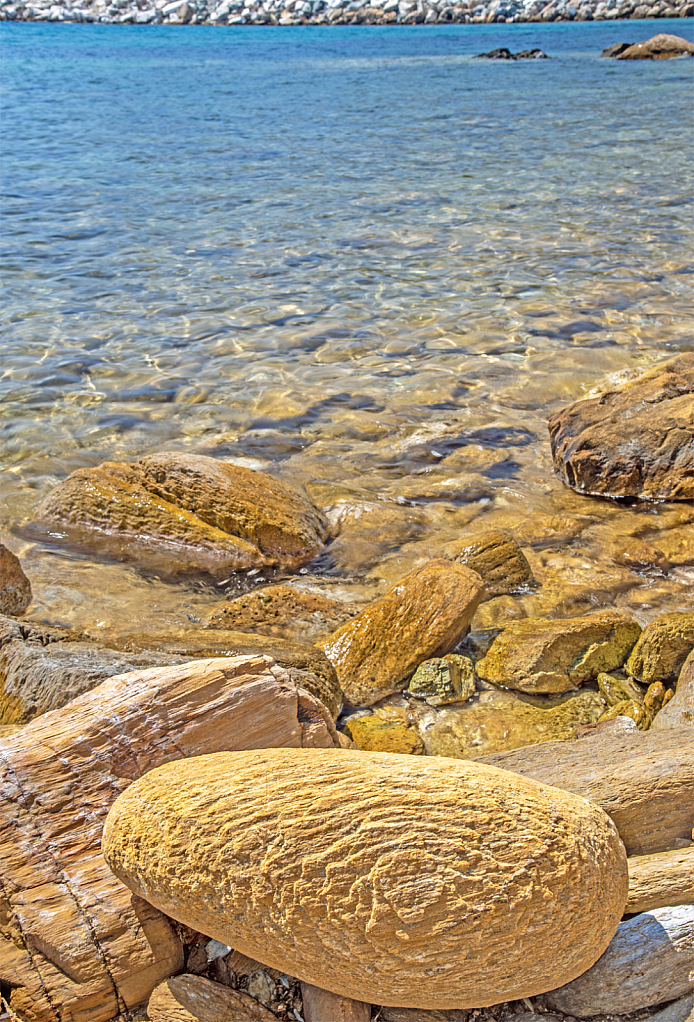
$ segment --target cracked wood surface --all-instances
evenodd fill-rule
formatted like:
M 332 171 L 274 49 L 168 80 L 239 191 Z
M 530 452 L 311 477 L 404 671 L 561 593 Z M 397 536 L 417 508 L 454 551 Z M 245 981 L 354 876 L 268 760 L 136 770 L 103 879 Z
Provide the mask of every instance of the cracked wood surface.
M 106 813 L 117 796 L 144 772 L 169 761 L 216 751 L 276 746 L 333 748 L 339 744 L 332 719 L 317 699 L 295 685 L 286 671 L 264 655 L 196 661 L 171 667 L 145 669 L 112 678 L 61 709 L 47 713 L 0 741 L 0 979 L 12 988 L 11 1007 L 28 1022 L 103 1022 L 146 1000 L 157 983 L 183 967 L 182 948 L 166 916 L 129 891 L 114 877 L 101 856 L 100 841 Z

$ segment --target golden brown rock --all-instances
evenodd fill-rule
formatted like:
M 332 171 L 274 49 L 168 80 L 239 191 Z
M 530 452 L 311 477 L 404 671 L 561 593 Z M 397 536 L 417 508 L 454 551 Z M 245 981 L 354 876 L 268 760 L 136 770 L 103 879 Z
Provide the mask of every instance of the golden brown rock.
M 690 56 L 694 55 L 694 45 L 689 41 L 679 36 L 665 33 L 660 33 L 643 42 L 631 45 L 617 54 L 615 59 L 622 60 L 645 60 L 668 59 L 685 55 Z
M 629 893 L 625 912 L 631 914 L 650 911 L 657 908 L 686 904 L 694 904 L 694 846 L 647 855 L 628 858 L 629 884 Z
M 630 656 L 626 666 L 629 673 L 643 684 L 649 685 L 653 682 L 673 682 L 677 680 L 683 664 L 694 647 L 694 612 L 681 612 L 662 615 L 649 623 L 643 631 Z
M 689 655 L 680 673 L 674 697 L 665 704 L 653 721 L 652 728 L 657 731 L 675 727 L 683 727 L 694 728 L 694 649 Z
M 418 734 L 411 728 L 399 722 L 386 720 L 376 716 L 350 718 L 345 725 L 346 729 L 354 744 L 357 748 L 366 751 L 421 755 L 424 751 L 424 745 Z
M 259 589 L 223 604 L 213 610 L 204 621 L 204 627 L 209 628 L 255 632 L 262 634 L 292 638 L 300 637 L 305 642 L 330 632 L 338 625 L 353 616 L 346 604 L 314 592 L 305 591 L 289 585 L 276 585 Z
M 495 639 L 485 657 L 477 665 L 478 676 L 497 685 L 526 692 L 547 693 L 563 693 L 602 673 L 622 666 L 642 631 L 637 623 L 611 610 L 585 617 L 566 619 L 531 618 L 511 621 L 501 634 Z
M 6 547 L 0 542 L 0 614 L 21 615 L 29 604 L 32 597 L 30 583 L 23 571 L 19 559 Z
M 454 562 L 440 559 L 429 561 L 406 576 L 358 616 L 338 629 L 321 646 L 335 667 L 340 685 L 347 701 L 354 706 L 367 706 L 398 689 L 423 660 L 449 652 L 464 635 L 484 592 L 482 580 L 476 573 Z
M 490 599 L 495 596 L 520 592 L 527 588 L 533 579 L 532 571 L 525 556 L 516 542 L 499 531 L 490 531 L 451 542 L 442 549 L 441 556 L 454 560 L 466 566 L 480 575 L 484 583 L 487 595 Z
M 366 1003 L 337 995 L 307 983 L 302 983 L 301 987 L 303 1006 L 303 1016 L 306 1022 L 352 1022 L 371 1022 L 371 1005 Z
M 581 493 L 610 497 L 638 497 L 643 499 L 692 500 L 694 495 L 694 353 L 685 353 L 655 367 L 628 384 L 595 398 L 578 401 L 552 416 L 548 422 L 555 470 L 562 481 Z
M 269 656 L 288 671 L 295 684 L 316 696 L 328 709 L 333 717 L 337 717 L 342 706 L 342 694 L 334 667 L 323 651 L 318 647 L 281 638 L 217 629 L 182 629 L 176 632 L 170 631 L 160 635 L 138 634 L 108 640 L 111 647 L 129 652 L 136 651 L 154 651 L 172 655 L 192 657 L 201 659 L 222 656 Z
M 0 980 L 9 987 L 11 1008 L 34 1022 L 56 1022 L 55 1005 L 60 1005 L 61 1018 L 75 1022 L 103 1022 L 146 1000 L 156 984 L 182 967 L 182 945 L 164 916 L 118 883 L 105 865 L 99 850 L 103 821 L 114 798 L 144 771 L 172 759 L 225 749 L 284 745 L 332 747 L 338 743 L 332 720 L 319 702 L 293 684 L 287 672 L 267 657 L 226 658 L 140 671 L 111 678 L 62 709 L 48 712 L 0 742 L 3 771 L 0 783 L 0 890 L 4 891 L 0 919 Z
M 620 721 L 611 721 L 608 727 L 598 724 L 577 741 L 551 742 L 487 756 L 483 762 L 577 793 L 601 806 L 614 820 L 629 855 L 643 855 L 671 849 L 678 840 L 691 839 L 694 826 L 694 760 L 690 730 L 683 728 L 674 728 L 655 733 L 638 731 L 633 724 L 626 733 L 620 726 Z
M 290 487 L 266 475 L 204 456 L 164 453 L 147 457 L 131 465 L 105 462 L 94 468 L 76 470 L 47 496 L 37 510 L 37 518 L 49 526 L 57 526 L 72 539 L 101 551 L 137 561 L 155 564 L 170 573 L 192 569 L 216 572 L 271 565 L 296 568 L 318 554 L 327 536 L 327 521 L 308 499 Z
M 595 961 L 616 929 L 627 895 L 626 857 L 615 828 L 598 807 L 566 793 L 475 764 L 364 752 L 274 749 L 183 760 L 149 772 L 120 796 L 110 812 L 103 835 L 103 851 L 114 873 L 164 912 L 301 980 L 367 1003 L 430 1007 L 471 1007 L 531 995 L 554 985 L 560 975 L 577 976 Z
M 277 1016 L 249 995 L 196 975 L 180 975 L 164 981 L 152 993 L 147 1008 L 147 1013 L 151 1022 L 276 1022 Z

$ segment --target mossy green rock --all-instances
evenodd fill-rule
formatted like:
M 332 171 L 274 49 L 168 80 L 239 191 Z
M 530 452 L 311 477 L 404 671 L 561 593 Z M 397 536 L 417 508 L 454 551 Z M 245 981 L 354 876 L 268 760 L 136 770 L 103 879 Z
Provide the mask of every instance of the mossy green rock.
M 688 612 L 665 614 L 648 624 L 641 635 L 625 667 L 631 675 L 643 684 L 649 685 L 653 682 L 660 681 L 664 683 L 676 681 L 687 657 L 694 647 L 694 613 Z
M 434 658 L 423 662 L 417 669 L 409 685 L 409 694 L 422 699 L 433 706 L 443 705 L 466 700 L 472 697 L 476 691 L 473 662 L 469 658 L 456 654 L 449 654 L 441 658 Z
M 636 622 L 612 610 L 587 617 L 567 619 L 534 618 L 511 621 L 501 634 L 495 638 L 485 657 L 476 665 L 479 678 L 504 687 L 531 693 L 563 693 L 593 679 L 599 674 L 622 667 L 642 630 Z
M 421 755 L 424 751 L 424 745 L 418 734 L 412 729 L 402 724 L 374 716 L 365 716 L 348 721 L 345 728 L 355 745 L 360 749 L 371 752 L 384 752 Z
M 547 706 L 548 700 L 541 700 L 546 706 L 534 704 L 510 692 L 490 691 L 481 693 L 478 699 L 466 706 L 439 710 L 435 723 L 425 719 L 421 721 L 421 732 L 427 755 L 466 759 L 473 759 L 499 752 L 548 741 L 573 738 L 576 726 L 597 722 L 606 708 L 601 695 L 592 691 L 581 692 L 558 705 Z

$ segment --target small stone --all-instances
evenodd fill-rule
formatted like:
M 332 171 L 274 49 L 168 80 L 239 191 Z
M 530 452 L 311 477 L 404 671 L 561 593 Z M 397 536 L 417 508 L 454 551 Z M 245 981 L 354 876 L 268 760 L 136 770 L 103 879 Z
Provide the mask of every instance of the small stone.
M 448 654 L 442 658 L 434 658 L 423 662 L 417 669 L 410 683 L 408 690 L 411 695 L 423 699 L 432 706 L 442 705 L 467 700 L 474 696 L 476 689 L 473 663 L 469 658 L 455 654 Z
M 357 748 L 367 751 L 422 755 L 424 751 L 424 745 L 421 739 L 414 730 L 402 724 L 373 716 L 364 716 L 347 720 L 345 727 Z
M 152 993 L 147 1008 L 148 1017 L 153 1022 L 276 1022 L 276 1016 L 251 996 L 200 976 L 186 974 L 169 978 L 158 985 Z
M 694 647 L 694 612 L 681 612 L 663 615 L 648 624 L 639 638 L 626 664 L 626 670 L 642 684 L 649 685 L 654 681 L 673 682 L 677 679 L 683 664 Z
M 517 593 L 526 590 L 533 581 L 532 571 L 526 558 L 515 540 L 498 531 L 491 531 L 479 535 L 449 543 L 440 551 L 442 556 L 463 564 L 480 575 L 484 582 L 487 597 Z
M 30 583 L 23 571 L 19 559 L 6 547 L 0 542 L 0 613 L 18 616 L 23 613 L 31 601 L 32 596 Z
M 694 728 L 694 650 L 689 655 L 681 670 L 674 695 L 669 700 L 664 699 L 662 708 L 653 721 L 652 728 L 658 731 L 678 727 Z
M 476 664 L 478 676 L 497 685 L 526 692 L 549 693 L 565 692 L 603 673 L 622 666 L 641 633 L 640 626 L 632 620 L 612 611 L 580 618 L 558 619 L 535 618 L 511 621 L 492 644 L 485 658 Z
M 642 703 L 645 695 L 632 679 L 617 676 L 602 672 L 597 675 L 598 688 L 609 708 L 625 701 L 634 701 Z
M 303 1015 L 305 1022 L 371 1022 L 371 1005 L 364 1002 L 355 1000 L 335 994 L 307 983 L 301 983 L 303 1007 Z
M 602 722 L 615 719 L 621 717 L 629 717 L 635 722 L 639 730 L 643 731 L 648 730 L 651 725 L 652 719 L 652 715 L 642 702 L 632 699 L 628 699 L 613 704 L 605 713 L 600 716 L 599 721 Z

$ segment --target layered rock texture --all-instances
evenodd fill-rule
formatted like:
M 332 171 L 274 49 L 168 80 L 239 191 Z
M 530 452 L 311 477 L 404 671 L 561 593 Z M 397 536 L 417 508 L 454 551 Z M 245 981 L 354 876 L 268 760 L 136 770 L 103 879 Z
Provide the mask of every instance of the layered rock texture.
M 674 696 L 655 718 L 652 727 L 657 731 L 664 729 L 681 727 L 694 728 L 694 650 L 688 657 L 680 672 Z
M 0 542 L 0 614 L 21 615 L 30 603 L 32 597 L 30 583 L 23 571 L 19 560 L 14 553 Z
M 205 627 L 229 630 L 249 631 L 289 638 L 301 637 L 305 642 L 328 634 L 353 615 L 345 604 L 318 593 L 306 591 L 287 585 L 276 585 L 261 588 L 216 607 L 207 617 L 204 622 Z
M 163 982 L 153 991 L 147 1006 L 147 1014 L 151 1022 L 276 1022 L 277 1016 L 249 995 L 196 975 L 183 975 L 173 977 Z
M 411 572 L 359 615 L 338 629 L 320 646 L 334 665 L 345 699 L 353 706 L 367 706 L 396 691 L 424 660 L 448 653 L 462 638 L 484 593 L 484 584 L 477 573 L 455 562 L 439 559 L 430 561 Z
M 37 519 L 51 528 L 57 528 L 75 542 L 107 554 L 157 566 L 170 573 L 191 570 L 217 572 L 268 566 L 296 567 L 310 560 L 320 551 L 327 536 L 327 521 L 303 494 L 269 476 L 200 455 L 165 453 L 148 456 L 133 464 L 105 462 L 95 468 L 77 470 L 50 493 L 37 509 Z
M 616 829 L 599 808 L 567 793 L 474 764 L 351 751 L 277 749 L 184 760 L 150 772 L 120 797 L 109 814 L 103 837 L 104 855 L 118 877 L 164 912 L 301 980 L 366 1003 L 430 1007 L 473 1007 L 538 993 L 580 975 L 599 957 L 614 933 L 627 897 L 626 857 Z
M 694 904 L 694 845 L 688 847 L 650 855 L 634 857 L 628 860 L 629 880 L 629 895 L 625 912 L 631 914 L 650 911 L 657 908 L 687 904 Z
M 219 659 L 141 671 L 112 678 L 60 709 L 44 714 L 15 733 L 1 738 L 0 827 L 0 980 L 9 990 L 12 1010 L 34 1022 L 55 1022 L 56 1016 L 71 1022 L 105 1022 L 144 1002 L 157 983 L 183 968 L 183 947 L 166 917 L 141 898 L 134 898 L 113 876 L 99 853 L 102 827 L 109 806 L 134 778 L 166 761 L 227 749 L 255 747 L 334 747 L 339 743 L 331 717 L 319 701 L 293 684 L 287 672 L 266 656 Z
M 632 620 L 612 611 L 575 619 L 523 619 L 510 622 L 492 644 L 487 654 L 477 665 L 477 673 L 486 681 L 523 692 L 562 693 L 596 677 L 600 673 L 621 667 L 641 634 L 640 626 Z
M 607 497 L 631 497 L 656 500 L 694 500 L 694 354 L 685 353 L 655 367 L 637 379 L 599 397 L 576 402 L 551 417 L 549 427 L 553 460 L 558 477 L 578 492 Z
M 312 0 L 168 0 L 146 0 L 140 3 L 131 0 L 122 6 L 110 0 L 68 0 L 60 5 L 48 0 L 4 0 L 0 10 L 0 20 L 100 22 L 141 25 L 153 24 L 190 25 L 203 24 L 222 25 L 294 25 L 305 24 L 338 25 L 465 23 L 470 24 L 528 22 L 604 20 L 619 18 L 663 18 L 690 17 L 694 12 L 694 5 L 688 0 L 598 0 L 484 0 L 480 4 L 473 0 Z
M 670 683 L 676 681 L 686 660 L 694 648 L 694 613 L 683 612 L 663 615 L 652 621 L 644 630 L 634 648 L 626 664 L 627 671 L 641 683 L 648 685 L 654 682 Z
M 487 597 L 522 592 L 533 580 L 532 571 L 526 558 L 515 540 L 498 531 L 492 531 L 450 543 L 441 550 L 441 556 L 454 560 L 477 572 L 484 581 Z

